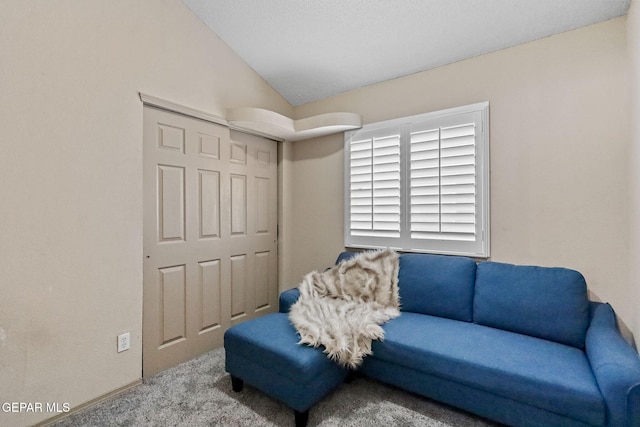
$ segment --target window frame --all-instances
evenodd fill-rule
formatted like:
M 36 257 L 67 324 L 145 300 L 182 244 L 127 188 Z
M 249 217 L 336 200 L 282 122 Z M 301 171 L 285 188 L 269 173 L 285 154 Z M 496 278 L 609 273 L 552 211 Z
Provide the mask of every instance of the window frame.
M 346 248 L 391 248 L 404 252 L 415 252 L 470 256 L 476 258 L 490 258 L 490 205 L 489 102 L 481 102 L 473 104 L 417 115 L 368 124 L 357 130 L 344 132 L 344 243 Z M 411 198 L 411 166 L 410 162 L 411 148 L 411 133 L 416 134 L 419 129 L 453 126 L 459 123 L 468 124 L 471 118 L 475 126 L 475 188 L 475 239 L 468 241 L 440 239 L 418 239 L 411 236 L 410 210 Z M 368 138 L 380 138 L 392 134 L 397 134 L 400 138 L 400 212 L 399 216 L 400 232 L 398 237 L 353 236 L 351 229 L 351 141 L 361 141 Z M 438 148 L 438 159 L 442 159 L 442 149 Z M 374 208 L 372 203 L 372 217 Z

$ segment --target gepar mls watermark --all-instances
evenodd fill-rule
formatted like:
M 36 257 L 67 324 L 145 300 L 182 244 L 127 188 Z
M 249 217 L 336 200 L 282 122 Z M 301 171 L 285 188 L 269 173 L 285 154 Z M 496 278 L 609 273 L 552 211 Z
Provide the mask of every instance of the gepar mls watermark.
M 45 412 L 50 413 L 65 413 L 69 412 L 71 408 L 69 403 L 65 402 L 64 403 L 56 402 L 3 402 L 0 408 L 1 412 L 6 413 L 41 413 Z

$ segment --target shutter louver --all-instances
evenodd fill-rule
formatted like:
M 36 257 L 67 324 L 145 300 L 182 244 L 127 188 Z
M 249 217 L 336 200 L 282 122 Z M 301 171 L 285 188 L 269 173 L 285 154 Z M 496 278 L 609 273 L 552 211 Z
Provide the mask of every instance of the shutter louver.
M 393 135 L 388 137 L 352 141 L 350 148 L 350 228 L 352 236 L 385 237 L 399 237 L 400 233 L 400 135 Z

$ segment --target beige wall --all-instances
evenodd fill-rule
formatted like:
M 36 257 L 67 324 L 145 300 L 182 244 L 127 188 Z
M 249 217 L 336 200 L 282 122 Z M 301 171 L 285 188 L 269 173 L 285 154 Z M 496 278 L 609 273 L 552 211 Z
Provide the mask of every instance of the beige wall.
M 610 301 L 629 328 L 634 324 L 639 301 L 632 298 L 636 284 L 630 284 L 629 227 L 629 205 L 630 103 L 626 40 L 626 16 L 605 22 L 406 77 L 367 87 L 295 108 L 298 118 L 330 111 L 351 111 L 361 113 L 367 123 L 484 101 L 490 101 L 491 143 L 491 251 L 493 260 L 516 263 L 575 268 L 584 274 L 594 297 Z M 293 232 L 296 251 L 284 263 L 295 266 L 288 279 L 293 286 L 305 272 L 331 264 L 342 246 L 343 210 L 343 167 L 342 136 L 336 136 L 294 144 Z
M 251 105 L 291 115 L 293 108 L 218 39 L 178 0 L 41 1 L 27 0 L 0 3 L 0 221 L 2 232 L 0 243 L 0 402 L 68 402 L 72 407 L 137 381 L 141 375 L 142 267 L 142 108 L 138 91 L 222 116 L 226 107 Z M 0 426 L 29 425 L 55 414 L 40 413 L 19 415 L 0 412 Z M 116 354 L 116 335 L 131 331 L 131 351 Z
M 632 290 L 630 295 L 635 303 L 635 313 L 634 330 L 637 344 L 640 348 L 640 212 L 640 0 L 632 0 L 628 16 L 628 37 L 630 68 L 630 76 L 634 76 L 631 82 L 631 114 L 632 146 L 630 158 L 630 188 L 629 197 L 631 206 L 630 213 L 630 237 L 631 245 L 630 256 L 631 264 L 629 284 Z

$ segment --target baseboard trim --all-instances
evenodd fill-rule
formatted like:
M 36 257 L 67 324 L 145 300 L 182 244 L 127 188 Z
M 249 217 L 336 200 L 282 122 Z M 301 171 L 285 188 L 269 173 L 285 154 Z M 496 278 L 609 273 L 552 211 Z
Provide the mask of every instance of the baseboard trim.
M 142 379 L 138 379 L 138 380 L 107 393 L 73 408 L 68 413 L 63 413 L 47 419 L 33 426 L 34 427 L 46 427 L 65 418 L 83 411 L 96 405 L 119 395 L 142 384 Z

